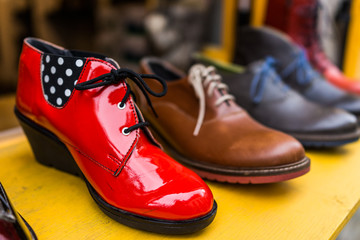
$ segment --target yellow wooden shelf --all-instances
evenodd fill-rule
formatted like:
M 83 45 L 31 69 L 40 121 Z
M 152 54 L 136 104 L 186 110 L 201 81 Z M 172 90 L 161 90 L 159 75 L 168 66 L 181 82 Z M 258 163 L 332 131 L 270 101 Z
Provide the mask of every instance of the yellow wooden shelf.
M 312 170 L 306 175 L 297 179 L 281 183 L 266 185 L 239 185 L 211 182 L 207 182 L 212 190 L 219 207 L 217 216 L 212 224 L 207 228 L 195 234 L 184 236 L 167 236 L 149 233 L 133 229 L 122 225 L 114 221 L 102 213 L 90 196 L 84 183 L 80 178 L 38 164 L 35 160 L 28 143 L 22 134 L 15 134 L 4 140 L 0 140 L 0 179 L 15 207 L 33 227 L 40 239 L 170 239 L 273 239 L 307 239 L 335 239 L 337 235 L 356 210 L 359 204 L 360 194 L 360 142 L 348 145 L 342 148 L 324 151 L 308 151 L 308 155 L 312 160 Z

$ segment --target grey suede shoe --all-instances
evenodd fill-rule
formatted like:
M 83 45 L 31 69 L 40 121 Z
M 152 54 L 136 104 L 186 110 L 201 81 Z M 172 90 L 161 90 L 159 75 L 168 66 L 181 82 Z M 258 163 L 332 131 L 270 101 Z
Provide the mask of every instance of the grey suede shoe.
M 317 72 L 313 68 L 309 63 L 304 52 L 285 35 L 273 29 L 264 27 L 260 28 L 246 27 L 237 28 L 237 42 L 234 63 L 239 64 L 246 65 L 251 62 L 270 56 L 276 59 L 276 67 L 279 74 L 285 83 L 298 92 L 308 100 L 325 106 L 336 107 L 350 112 L 360 118 L 360 96 L 353 95 L 337 88 L 327 81 Z
M 229 86 L 229 92 L 234 95 L 238 104 L 246 110 L 255 119 L 265 125 L 284 132 L 291 135 L 296 138 L 306 147 L 331 147 L 340 146 L 358 140 L 359 134 L 356 117 L 352 114 L 340 109 L 323 106 L 309 101 L 285 84 L 277 73 L 273 65 L 275 60 L 269 57 L 264 60 L 257 61 L 251 64 L 244 70 L 235 65 L 222 65 L 213 61 L 211 63 L 218 67 L 219 72 L 223 78 L 223 82 Z M 201 61 L 209 63 L 206 59 Z

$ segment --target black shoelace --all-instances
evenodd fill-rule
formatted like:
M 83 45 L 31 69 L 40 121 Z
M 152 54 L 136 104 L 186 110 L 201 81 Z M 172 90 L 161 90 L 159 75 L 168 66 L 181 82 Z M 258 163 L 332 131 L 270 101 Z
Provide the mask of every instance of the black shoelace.
M 111 72 L 99 76 L 82 83 L 76 84 L 75 87 L 76 90 L 86 90 L 95 88 L 103 86 L 114 85 L 119 83 L 127 78 L 133 81 L 139 88 L 145 97 L 147 101 L 155 116 L 157 115 L 153 107 L 150 99 L 148 93 L 156 97 L 161 97 L 165 95 L 167 91 L 167 86 L 165 80 L 156 75 L 148 74 L 139 74 L 129 69 L 122 68 L 120 69 L 112 69 Z M 163 91 L 159 92 L 160 93 L 155 92 L 148 86 L 144 80 L 144 78 L 157 80 L 163 86 Z M 144 127 L 150 124 L 147 122 L 139 122 L 139 123 L 124 129 L 126 129 L 122 131 L 127 134 L 136 129 Z M 127 87 L 126 93 L 119 104 L 119 107 L 124 107 L 127 100 L 129 96 L 133 94 L 129 85 L 126 81 L 124 81 Z

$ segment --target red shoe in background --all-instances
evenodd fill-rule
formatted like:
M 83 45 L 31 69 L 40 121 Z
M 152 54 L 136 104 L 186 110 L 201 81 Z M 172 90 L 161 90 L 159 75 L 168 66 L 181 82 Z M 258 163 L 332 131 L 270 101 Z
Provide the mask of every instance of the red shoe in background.
M 183 234 L 197 231 L 209 225 L 215 217 L 217 206 L 210 190 L 200 177 L 171 158 L 162 151 L 147 129 L 147 125 L 131 96 L 131 90 L 127 82 L 131 80 L 141 88 L 148 99 L 147 92 L 158 97 L 163 96 L 166 92 L 166 83 L 154 75 L 140 75 L 128 69 L 121 68 L 112 59 L 96 54 L 67 50 L 38 39 L 26 38 L 24 43 L 20 60 L 15 112 L 28 138 L 37 161 L 43 164 L 83 177 L 91 195 L 102 211 L 119 222 L 134 228 L 165 234 Z M 161 93 L 153 92 L 144 81 L 143 77 L 157 79 L 164 89 Z
M 306 50 L 307 56 L 314 67 L 324 75 L 326 79 L 336 86 L 349 92 L 353 93 L 360 94 L 360 79 L 352 79 L 344 75 L 327 57 L 322 48 L 317 30 L 317 26 L 318 16 L 317 12 L 319 4 L 318 0 L 269 0 L 267 10 L 265 24 L 276 28 L 290 35 L 294 41 Z

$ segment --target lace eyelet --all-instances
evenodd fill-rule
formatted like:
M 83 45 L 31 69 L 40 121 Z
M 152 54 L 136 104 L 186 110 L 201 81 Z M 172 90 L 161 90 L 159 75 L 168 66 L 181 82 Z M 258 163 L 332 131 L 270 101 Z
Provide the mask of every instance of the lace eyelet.
M 125 102 L 121 107 L 121 103 L 120 101 L 117 105 L 117 107 L 121 110 L 123 110 L 126 106 Z
M 130 131 L 125 131 L 129 128 L 125 127 L 122 129 L 122 133 L 125 137 L 126 136 L 130 134 Z

